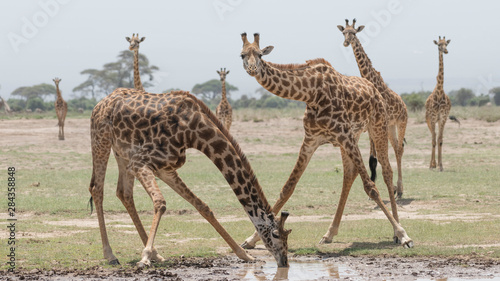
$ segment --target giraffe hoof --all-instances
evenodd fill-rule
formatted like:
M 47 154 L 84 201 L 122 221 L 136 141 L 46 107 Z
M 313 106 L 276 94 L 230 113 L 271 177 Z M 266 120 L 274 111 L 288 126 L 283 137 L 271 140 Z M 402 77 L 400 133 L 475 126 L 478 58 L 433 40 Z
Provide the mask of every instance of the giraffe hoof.
M 413 248 L 414 244 L 413 245 L 413 241 L 409 240 L 411 241 L 406 242 L 403 246 L 405 248 Z
M 255 245 L 252 245 L 250 244 L 246 241 L 244 242 L 240 245 L 243 249 L 254 249 L 255 247 Z
M 393 238 L 393 242 L 396 244 L 401 244 L 401 242 L 397 236 L 394 236 Z
M 120 263 L 118 259 L 115 259 L 108 262 L 110 263 L 108 264 L 113 265 L 120 265 Z
M 328 238 L 323 237 L 319 242 L 319 244 L 328 244 L 332 243 L 332 240 L 326 239 Z
M 138 261 L 136 265 L 138 269 L 144 269 L 150 267 L 150 263 L 146 263 L 141 261 L 139 263 Z

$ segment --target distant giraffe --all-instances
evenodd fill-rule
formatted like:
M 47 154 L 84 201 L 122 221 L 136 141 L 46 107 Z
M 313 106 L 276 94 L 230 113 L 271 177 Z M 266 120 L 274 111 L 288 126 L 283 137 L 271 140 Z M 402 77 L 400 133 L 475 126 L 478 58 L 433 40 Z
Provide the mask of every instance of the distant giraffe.
M 222 96 L 221 100 L 219 104 L 216 108 L 216 115 L 218 118 L 226 128 L 229 132 L 230 127 L 232 123 L 232 109 L 227 98 L 226 91 L 226 76 L 231 71 L 224 69 L 226 68 L 221 68 L 221 70 L 216 72 L 220 75 L 220 79 L 222 84 Z
M 274 49 L 271 45 L 260 50 L 259 41 L 260 37 L 258 33 L 254 34 L 254 43 L 249 43 L 246 33 L 242 33 L 243 47 L 241 54 L 244 68 L 250 76 L 254 77 L 260 85 L 273 94 L 283 98 L 306 102 L 306 109 L 303 120 L 305 133 L 304 138 L 295 167 L 281 191 L 279 198 L 273 207 L 273 212 L 277 213 L 291 196 L 298 182 L 316 149 L 322 144 L 330 144 L 336 147 L 340 147 L 344 170 L 343 188 L 335 217 L 326 234 L 321 239 L 320 243 L 331 243 L 333 236 L 337 234 L 343 211 L 350 189 L 357 175 L 361 176 L 365 192 L 374 200 L 384 213 L 393 227 L 395 241 L 407 247 L 412 247 L 413 243 L 399 223 L 395 198 L 393 193 L 392 170 L 388 159 L 387 120 L 385 105 L 380 94 L 371 82 L 363 78 L 343 75 L 338 72 L 324 59 L 319 59 L 308 61 L 304 64 L 294 64 L 284 65 L 272 63 L 261 59 L 262 55 L 267 55 Z M 367 130 L 377 150 L 378 159 L 381 163 L 384 180 L 389 191 L 393 216 L 383 202 L 374 182 L 370 178 L 363 163 L 358 144 L 361 133 Z M 255 233 L 242 244 L 247 248 L 253 248 L 259 239 L 258 235 Z
M 426 121 L 432 136 L 432 152 L 430 164 L 430 169 L 436 168 L 435 152 L 436 144 L 436 123 L 438 123 L 438 133 L 437 137 L 438 151 L 438 162 L 439 170 L 443 172 L 442 157 L 443 131 L 451 109 L 451 103 L 449 98 L 445 93 L 443 88 L 444 74 L 443 53 L 448 54 L 447 47 L 451 40 L 446 40 L 444 36 L 442 40 L 440 35 L 439 37 L 439 41 L 434 40 L 434 44 L 438 45 L 439 55 L 439 69 L 437 77 L 437 84 L 431 95 L 427 99 L 425 104 L 426 112 Z
M 263 240 L 266 247 L 275 258 L 279 267 L 288 267 L 287 240 L 290 230 L 284 230 L 284 223 L 289 213 L 282 212 L 280 219 L 276 218 L 250 165 L 238 144 L 206 105 L 188 92 L 178 91 L 161 94 L 152 94 L 133 89 L 118 88 L 99 102 L 93 110 L 91 120 L 91 140 L 93 167 L 89 190 L 95 203 L 103 247 L 104 257 L 112 264 L 119 264 L 109 244 L 104 218 L 103 203 L 103 191 L 107 164 L 111 150 L 113 150 L 119 169 L 118 181 L 116 194 L 122 202 L 130 215 L 145 247 L 142 253 L 142 259 L 137 263 L 138 267 L 150 266 L 151 260 L 164 261 L 153 246 L 161 216 L 166 212 L 166 202 L 157 184 L 155 176 L 167 183 L 173 190 L 195 207 L 198 211 L 216 230 L 229 245 L 238 257 L 247 261 L 254 260 L 232 238 L 218 222 L 210 208 L 189 189 L 176 172 L 185 162 L 187 149 L 194 148 L 204 153 L 222 173 Z M 136 210 L 133 197 L 134 177 L 139 180 L 154 203 L 154 216 L 149 236 L 146 232 Z
M 139 34 L 135 35 L 135 33 L 133 33 L 132 38 L 126 36 L 126 40 L 130 43 L 129 50 L 133 51 L 134 53 L 134 87 L 135 89 L 144 91 L 144 89 L 141 81 L 139 69 L 139 44 L 145 40 L 145 36 L 139 39 Z
M 407 108 L 404 102 L 400 96 L 390 89 L 384 81 L 379 72 L 375 70 L 368 56 L 364 50 L 356 34 L 364 29 L 364 25 L 355 28 L 356 19 L 353 20 L 352 27 L 346 18 L 346 24 L 345 28 L 341 25 L 336 26 L 345 36 L 344 47 L 351 45 L 362 77 L 373 83 L 384 99 L 388 116 L 389 139 L 395 153 L 398 168 L 397 195 L 400 199 L 403 193 L 402 174 L 402 157 L 404 150 L 404 143 L 405 134 L 408 118 Z M 371 145 L 371 157 L 376 156 L 373 145 Z M 376 161 L 370 164 L 376 165 Z
M 60 79 L 56 77 L 53 80 L 56 86 L 56 90 L 57 96 L 55 103 L 55 109 L 58 120 L 59 131 L 59 135 L 58 136 L 59 140 L 63 140 L 65 139 L 64 134 L 64 124 L 68 108 L 66 101 L 62 98 L 62 96 L 61 92 L 59 88 Z

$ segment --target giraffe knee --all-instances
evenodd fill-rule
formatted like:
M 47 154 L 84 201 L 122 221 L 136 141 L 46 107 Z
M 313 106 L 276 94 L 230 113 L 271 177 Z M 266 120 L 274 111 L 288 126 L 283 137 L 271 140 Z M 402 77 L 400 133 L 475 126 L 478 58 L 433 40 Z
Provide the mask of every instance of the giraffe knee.
M 365 185 L 365 191 L 367 194 L 371 199 L 375 199 L 375 198 L 379 197 L 379 193 L 375 186 L 375 184 L 371 183 L 367 185 Z
M 159 199 L 154 201 L 154 207 L 155 213 L 159 212 L 163 214 L 166 210 L 166 201 L 163 199 Z

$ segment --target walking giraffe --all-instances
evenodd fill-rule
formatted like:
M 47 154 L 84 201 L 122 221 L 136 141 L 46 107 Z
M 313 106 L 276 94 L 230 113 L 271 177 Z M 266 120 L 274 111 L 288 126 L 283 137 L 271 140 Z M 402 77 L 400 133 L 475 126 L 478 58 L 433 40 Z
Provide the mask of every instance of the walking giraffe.
M 139 69 L 139 47 L 140 43 L 144 41 L 146 37 L 143 37 L 139 39 L 139 34 L 137 34 L 133 33 L 132 37 L 126 37 L 126 40 L 130 43 L 129 50 L 133 51 L 134 53 L 133 74 L 134 72 L 134 87 L 135 89 L 144 91 L 144 89 L 141 81 Z
M 300 65 L 290 64 L 286 66 L 265 61 L 261 57 L 270 53 L 274 47 L 270 46 L 260 49 L 259 44 L 260 37 L 258 33 L 254 34 L 254 43 L 249 43 L 246 33 L 242 33 L 243 47 L 241 54 L 244 68 L 250 76 L 255 77 L 258 83 L 271 93 L 283 98 L 306 102 L 306 109 L 303 121 L 305 132 L 304 138 L 295 167 L 281 191 L 279 198 L 273 207 L 273 212 L 277 213 L 291 196 L 299 180 L 316 149 L 321 145 L 329 143 L 336 147 L 340 147 L 344 171 L 343 187 L 338 207 L 333 222 L 319 243 L 331 243 L 333 236 L 337 234 L 343 211 L 350 189 L 356 177 L 360 174 L 365 191 L 377 204 L 387 217 L 394 229 L 394 240 L 406 247 L 412 247 L 413 243 L 399 223 L 395 198 L 392 189 L 392 170 L 388 159 L 387 122 L 384 101 L 372 83 L 363 78 L 340 75 L 325 59 L 316 59 Z M 369 177 L 364 165 L 357 143 L 362 132 L 367 130 L 373 141 L 382 167 L 384 180 L 388 188 L 393 216 L 384 204 L 374 183 Z M 255 233 L 241 245 L 247 248 L 253 248 L 259 239 L 258 235 Z
M 59 85 L 61 79 L 56 77 L 53 80 L 55 84 L 56 88 L 56 93 L 57 95 L 55 103 L 55 109 L 58 120 L 58 124 L 59 130 L 58 136 L 59 140 L 63 140 L 65 139 L 64 134 L 64 125 L 67 112 L 68 108 L 67 103 L 62 97 L 61 90 L 60 92 Z
M 231 71 L 224 69 L 226 68 L 221 68 L 221 70 L 216 72 L 220 75 L 220 79 L 222 86 L 222 97 L 220 102 L 216 108 L 216 115 L 218 118 L 226 128 L 229 132 L 230 127 L 232 123 L 232 109 L 227 98 L 226 89 L 226 76 Z
M 381 76 L 380 72 L 376 71 L 356 35 L 356 34 L 364 29 L 364 25 L 355 28 L 356 19 L 353 19 L 352 27 L 346 18 L 346 26 L 337 25 L 338 29 L 342 32 L 345 38 L 343 45 L 347 47 L 351 45 L 356 59 L 361 76 L 369 81 L 373 83 L 382 96 L 386 104 L 386 109 L 388 117 L 388 134 L 389 140 L 394 150 L 397 162 L 398 174 L 398 178 L 396 190 L 398 198 L 401 198 L 403 193 L 402 174 L 402 157 L 404 150 L 404 142 L 405 134 L 408 118 L 407 108 L 402 98 L 388 87 Z M 370 165 L 376 165 L 376 159 L 374 163 L 373 160 L 376 155 L 376 151 L 374 151 L 373 143 L 371 143 L 371 154 Z
M 119 173 L 116 194 L 127 210 L 136 228 L 145 247 L 142 253 L 142 259 L 137 263 L 138 267 L 149 266 L 151 261 L 164 261 L 153 246 L 161 216 L 166 210 L 166 202 L 157 184 L 155 176 L 167 183 L 173 190 L 195 207 L 198 211 L 216 230 L 229 245 L 237 256 L 247 262 L 254 259 L 236 243 L 217 220 L 210 208 L 189 189 L 176 172 L 185 162 L 187 148 L 194 148 L 204 153 L 216 166 L 224 176 L 270 252 L 275 258 L 279 267 L 287 267 L 287 238 L 290 230 L 284 230 L 284 223 L 289 213 L 283 212 L 277 220 L 247 159 L 237 143 L 208 107 L 188 92 L 178 91 L 161 94 L 152 94 L 133 89 L 118 88 L 98 103 L 93 110 L 91 120 L 91 140 L 93 167 L 89 190 L 95 203 L 103 247 L 104 257 L 112 264 L 119 264 L 110 247 L 106 230 L 103 209 L 103 190 L 108 159 L 112 148 L 118 165 Z M 134 178 L 138 179 L 154 203 L 154 217 L 148 236 L 136 211 L 133 196 Z
M 430 165 L 430 169 L 435 169 L 436 167 L 435 153 L 436 143 L 438 144 L 438 161 L 439 171 L 443 171 L 442 158 L 442 149 L 444 128 L 450 112 L 451 106 L 450 98 L 445 93 L 443 88 L 444 76 L 443 54 L 448 54 L 447 47 L 451 40 L 447 40 L 443 37 L 439 36 L 439 41 L 434 40 L 434 43 L 438 46 L 439 54 L 439 69 L 437 77 L 437 84 L 431 95 L 427 99 L 425 104 L 426 112 L 426 121 L 432 137 L 432 151 Z M 438 128 L 437 143 L 436 141 L 436 123 L 438 123 Z

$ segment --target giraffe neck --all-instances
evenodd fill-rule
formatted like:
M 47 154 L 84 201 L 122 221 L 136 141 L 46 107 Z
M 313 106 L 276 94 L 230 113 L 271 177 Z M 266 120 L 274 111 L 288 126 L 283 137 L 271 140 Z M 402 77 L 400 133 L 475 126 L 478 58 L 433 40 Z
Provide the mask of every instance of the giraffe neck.
M 290 65 L 281 65 L 268 62 L 261 60 L 262 67 L 255 77 L 259 84 L 268 91 L 280 97 L 287 99 L 306 102 L 307 103 L 314 101 L 314 93 L 317 92 L 315 88 L 320 84 L 317 80 L 313 81 L 305 75 L 305 69 L 308 65 L 299 66 L 293 69 L 286 69 Z
M 59 88 L 59 87 L 58 83 L 56 86 L 57 100 L 62 100 L 63 98 L 62 99 L 62 94 Z
M 371 61 L 365 52 L 358 38 L 355 35 L 351 44 L 360 72 L 361 76 L 366 79 L 374 83 L 378 81 L 381 77 L 372 65 Z
M 202 149 L 202 145 L 198 144 L 193 144 L 196 148 L 203 152 L 216 166 L 221 172 L 232 189 L 240 203 L 260 234 L 263 234 L 266 217 L 272 214 L 271 206 L 268 202 L 258 181 L 246 157 L 242 151 L 239 145 L 232 136 L 209 108 L 202 102 L 197 99 L 193 96 L 204 113 L 217 127 L 221 135 L 216 134 L 212 139 L 211 146 L 216 144 L 221 156 L 220 158 L 216 155 L 212 154 L 209 149 Z
M 134 88 L 138 90 L 144 90 L 143 86 L 141 82 L 139 70 L 139 54 L 138 49 L 135 49 L 134 52 Z
M 443 52 L 441 51 L 439 51 L 439 68 L 437 78 L 437 82 L 436 89 L 441 90 L 443 90 L 444 78 L 444 69 L 443 56 Z
M 221 79 L 222 89 L 222 97 L 221 101 L 227 101 L 226 88 L 226 83 L 224 78 L 222 81 Z

